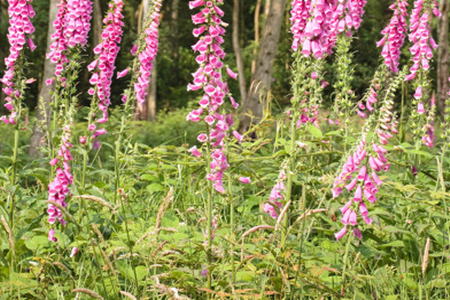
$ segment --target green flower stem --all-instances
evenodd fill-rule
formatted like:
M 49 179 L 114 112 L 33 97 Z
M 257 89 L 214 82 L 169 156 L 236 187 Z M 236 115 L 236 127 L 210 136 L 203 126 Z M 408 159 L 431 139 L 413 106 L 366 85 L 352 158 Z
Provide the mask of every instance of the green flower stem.
M 290 201 L 292 196 L 293 180 L 295 169 L 296 153 L 295 144 L 297 138 L 296 119 L 295 117 L 292 117 L 291 123 L 290 142 L 290 151 L 287 174 L 287 178 L 286 197 L 285 201 L 287 202 Z M 283 221 L 282 234 L 281 245 L 281 249 L 284 249 L 286 243 L 289 223 L 289 208 L 284 217 Z
M 13 154 L 13 158 L 12 165 L 13 163 L 12 174 L 11 183 L 13 187 L 14 187 L 10 197 L 10 216 L 9 214 L 10 220 L 10 227 L 13 231 L 14 223 L 15 199 L 16 190 L 17 172 L 18 157 L 19 135 L 20 130 L 18 124 L 15 128 L 14 133 L 14 143 Z
M 206 253 L 207 257 L 208 270 L 207 277 L 207 283 L 208 289 L 212 289 L 212 276 L 211 272 L 212 258 L 212 222 L 213 216 L 212 218 L 213 202 L 213 188 L 212 183 L 209 179 L 208 182 L 207 208 L 208 236 Z M 211 150 L 210 133 L 210 129 L 208 124 L 206 124 L 206 128 L 208 136 L 207 145 L 206 174 L 210 173 L 211 157 Z M 208 299 L 210 299 L 210 294 L 208 294 Z
M 232 179 L 230 173 L 231 172 L 227 172 L 228 186 L 228 195 L 230 203 L 230 222 L 231 238 L 234 242 L 235 240 L 235 234 L 234 229 L 235 219 L 234 221 L 235 216 L 234 215 L 235 211 L 234 200 L 232 190 Z M 232 243 L 231 242 L 230 247 L 231 262 L 232 274 L 232 284 L 234 284 L 236 280 L 235 258 L 234 255 L 234 244 Z M 226 149 L 228 155 L 229 153 L 229 140 L 227 140 L 226 143 Z
M 341 295 L 344 296 L 345 290 L 345 286 L 346 278 L 345 278 L 347 270 L 348 259 L 350 247 L 352 239 L 352 235 L 350 234 L 349 233 L 348 238 L 346 248 L 344 256 L 343 265 L 342 278 Z

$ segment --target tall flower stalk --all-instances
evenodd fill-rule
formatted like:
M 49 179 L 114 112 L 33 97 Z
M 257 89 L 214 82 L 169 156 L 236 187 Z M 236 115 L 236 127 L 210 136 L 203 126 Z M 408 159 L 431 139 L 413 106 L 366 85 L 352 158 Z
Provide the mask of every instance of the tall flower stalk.
M 110 104 L 111 88 L 112 78 L 114 74 L 116 58 L 120 49 L 121 37 L 123 33 L 123 25 L 124 27 L 122 10 L 124 4 L 122 0 L 111 0 L 108 4 L 108 12 L 103 20 L 104 26 L 101 36 L 102 40 L 94 49 L 96 56 L 94 60 L 88 66 L 88 70 L 93 73 L 90 78 L 90 83 L 92 86 L 87 92 L 92 96 L 91 107 L 88 118 L 88 131 L 93 133 L 88 136 L 81 136 L 80 143 L 84 145 L 81 190 L 85 191 L 86 172 L 88 153 L 88 149 L 93 142 L 94 149 L 100 148 L 100 143 L 96 138 L 107 133 L 105 128 L 97 129 L 97 124 L 102 124 L 108 121 L 108 108 Z
M 223 0 L 206 1 L 202 0 L 189 1 L 189 9 L 201 8 L 201 11 L 192 16 L 192 22 L 199 26 L 193 30 L 193 35 L 199 39 L 197 43 L 191 47 L 199 55 L 195 58 L 199 68 L 193 74 L 193 83 L 188 84 L 188 91 L 196 91 L 200 90 L 204 93 L 199 103 L 199 107 L 188 114 L 187 119 L 194 122 L 204 121 L 206 126 L 206 132 L 199 135 L 198 140 L 205 144 L 206 154 L 208 188 L 207 205 L 208 233 L 208 241 L 206 250 L 208 266 L 208 287 L 211 288 L 212 282 L 211 266 L 212 262 L 212 254 L 213 198 L 213 189 L 220 194 L 226 194 L 223 184 L 224 173 L 229 167 L 226 154 L 225 137 L 229 135 L 230 128 L 234 125 L 232 115 L 227 113 L 221 108 L 227 95 L 233 107 L 237 109 L 238 105 L 230 94 L 227 83 L 223 76 L 224 67 L 223 60 L 226 54 L 222 47 L 224 40 L 225 31 L 224 27 L 228 26 L 221 18 L 225 15 L 220 7 L 223 3 Z M 226 73 L 235 80 L 238 75 L 226 66 Z
M 410 73 L 405 79 L 409 81 L 414 80 L 414 87 L 415 91 L 413 103 L 414 108 L 411 115 L 412 125 L 413 132 L 416 138 L 416 145 L 417 147 L 422 143 L 431 148 L 434 143 L 434 110 L 435 106 L 433 100 L 425 98 L 430 94 L 430 83 L 428 78 L 428 74 L 430 69 L 430 62 L 433 57 L 433 50 L 436 50 L 438 46 L 433 38 L 431 32 L 432 14 L 440 19 L 441 14 L 438 9 L 438 5 L 436 1 L 432 0 L 418 0 L 414 2 L 414 7 L 411 14 L 409 40 L 413 43 L 409 50 L 413 56 L 413 64 L 410 69 Z
M 324 86 L 321 82 L 322 77 L 323 58 L 332 53 L 334 47 L 338 44 L 338 51 L 339 79 L 336 87 L 339 92 L 336 101 L 336 106 L 335 118 L 337 119 L 342 106 L 346 112 L 345 118 L 348 124 L 350 107 L 352 108 L 350 83 L 352 74 L 351 63 L 351 55 L 349 54 L 352 29 L 358 29 L 361 24 L 366 0 L 346 0 L 342 1 L 310 0 L 303 1 L 295 0 L 292 3 L 291 16 L 291 31 L 293 35 L 293 42 L 292 47 L 295 59 L 294 68 L 293 94 L 292 103 L 290 132 L 291 144 L 289 156 L 283 164 L 287 170 L 280 172 L 280 180 L 272 191 L 270 200 L 283 199 L 287 202 L 291 200 L 292 194 L 294 172 L 296 167 L 297 140 L 300 132 L 305 130 L 305 125 L 312 124 L 318 126 L 317 119 L 319 106 L 321 99 L 318 95 Z M 288 211 L 284 217 L 284 227 L 282 239 L 282 247 L 286 239 L 289 214 Z M 265 211 L 271 213 L 272 217 L 276 215 L 274 211 L 279 202 L 274 202 L 275 205 L 266 204 Z M 284 177 L 288 186 L 284 187 Z
M 401 72 L 398 76 L 393 79 L 385 91 L 379 89 L 379 82 L 383 82 L 386 77 L 386 67 L 383 66 L 377 74 L 373 83 L 366 97 L 366 104 L 374 95 L 374 90 L 378 91 L 376 94 L 378 98 L 383 97 L 381 104 L 376 106 L 367 121 L 362 131 L 362 136 L 356 147 L 347 158 L 341 169 L 340 173 L 335 179 L 332 190 L 333 198 L 337 198 L 346 190 L 352 196 L 341 209 L 342 215 L 341 222 L 344 226 L 335 236 L 339 241 L 347 232 L 349 226 L 353 231 L 353 235 L 361 239 L 362 235 L 358 223 L 358 213 L 365 223 L 369 225 L 372 223 L 367 206 L 367 201 L 374 204 L 377 200 L 377 194 L 382 182 L 377 173 L 389 170 L 390 164 L 386 157 L 387 151 L 383 146 L 388 144 L 393 135 L 398 133 L 396 116 L 393 111 L 394 99 L 395 93 L 405 76 L 406 71 Z
M 9 111 L 9 115 L 0 117 L 0 120 L 7 124 L 14 126 L 14 144 L 12 162 L 12 174 L 10 179 L 10 183 L 14 188 L 8 197 L 9 211 L 9 222 L 11 230 L 14 230 L 14 219 L 17 176 L 18 151 L 20 132 L 22 128 L 21 120 L 23 112 L 22 103 L 26 86 L 34 80 L 26 80 L 23 70 L 25 67 L 25 50 L 28 49 L 34 51 L 36 47 L 31 37 L 35 30 L 31 21 L 35 15 L 32 5 L 32 0 L 9 0 L 8 6 L 9 25 L 7 39 L 10 46 L 8 57 L 5 58 L 5 63 L 6 71 L 0 81 L 5 86 L 2 90 L 6 95 L 4 107 Z
M 69 185 L 73 183 L 70 164 L 73 159 L 71 152 L 73 146 L 71 141 L 77 104 L 77 98 L 72 94 L 76 87 L 76 83 L 80 66 L 79 62 L 81 49 L 86 46 L 90 27 L 90 21 L 92 17 L 92 2 L 88 0 L 81 1 L 61 0 L 58 5 L 59 9 L 56 19 L 53 24 L 55 32 L 52 36 L 53 42 L 47 55 L 47 59 L 56 64 L 55 77 L 48 79 L 46 84 L 50 84 L 56 80 L 55 90 L 52 94 L 53 122 L 53 133 L 58 132 L 55 124 L 62 124 L 62 135 L 59 140 L 59 147 L 52 147 L 52 160 L 49 162 L 56 174 L 49 186 L 48 200 L 54 202 L 63 208 L 67 206 L 66 199 L 71 195 Z M 49 223 L 53 225 L 57 221 L 64 226 L 66 222 L 60 209 L 50 202 L 47 209 Z M 54 144 L 56 137 L 49 137 L 50 145 Z M 49 240 L 57 241 L 53 234 L 49 234 Z
M 121 211 L 123 216 L 129 249 L 129 253 L 133 253 L 133 244 L 131 240 L 125 208 L 124 195 L 121 188 L 122 184 L 120 171 L 121 167 L 120 162 L 120 158 L 122 151 L 122 143 L 125 133 L 132 118 L 135 106 L 135 102 L 143 103 L 146 98 L 146 91 L 151 79 L 151 73 L 156 57 L 158 50 L 158 44 L 160 17 L 160 12 L 162 4 L 162 0 L 154 0 L 152 3 L 145 21 L 137 44 L 133 48 L 131 52 L 136 56 L 133 61 L 131 67 L 117 73 L 117 77 L 121 78 L 127 75 L 131 68 L 131 79 L 128 88 L 124 93 L 122 99 L 124 103 L 123 111 L 118 130 L 115 145 L 114 169 L 115 173 L 115 183 L 114 202 L 119 194 Z M 139 291 L 139 283 L 135 266 L 131 262 L 136 288 Z

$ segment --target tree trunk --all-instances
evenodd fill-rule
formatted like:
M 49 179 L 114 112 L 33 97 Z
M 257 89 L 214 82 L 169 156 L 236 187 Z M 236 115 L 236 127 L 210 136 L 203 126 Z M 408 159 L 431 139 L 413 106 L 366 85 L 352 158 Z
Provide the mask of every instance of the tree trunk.
M 1 85 L 2 90 L 0 92 L 0 114 L 1 116 L 6 109 L 4 108 L 5 100 L 6 95 L 5 94 L 3 91 L 3 87 L 4 88 L 7 86 L 4 84 Z
M 257 0 L 257 4 L 256 4 L 254 20 L 255 42 L 255 47 L 253 51 L 253 57 L 252 62 L 251 71 L 252 77 L 255 72 L 256 66 L 257 47 L 259 43 L 260 31 L 260 18 L 261 4 L 262 0 Z
M 261 99 L 264 99 L 270 89 L 272 80 L 272 70 L 277 51 L 283 17 L 286 6 L 286 0 L 278 0 L 276 1 L 271 1 L 270 10 L 264 26 L 257 64 L 256 67 L 255 73 L 252 77 L 252 83 L 247 97 L 247 101 L 244 103 L 239 128 L 241 132 L 249 129 L 252 118 L 246 114 L 250 113 L 254 116 L 254 120 L 257 121 L 262 117 L 263 111 L 263 107 Z
M 178 61 L 179 53 L 179 28 L 178 24 L 179 6 L 179 0 L 173 0 L 171 10 L 171 21 L 172 41 L 172 46 L 173 48 L 172 57 L 174 61 Z
M 439 108 L 442 115 L 445 113 L 445 101 L 448 96 L 447 94 L 448 90 L 448 84 L 449 56 L 449 37 L 448 33 L 449 27 L 449 0 L 441 0 L 440 5 L 440 10 L 442 13 L 442 17 L 438 23 L 438 42 L 439 46 L 438 53 L 437 88 L 438 86 L 438 98 Z
M 92 26 L 93 34 L 93 39 L 92 43 L 94 47 L 99 44 L 101 40 L 101 36 L 103 28 L 103 13 L 101 7 L 100 0 L 94 0 L 93 3 L 93 22 Z
M 37 113 L 36 117 L 37 121 L 34 126 L 30 141 L 29 155 L 34 158 L 38 158 L 43 155 L 38 151 L 38 147 L 40 146 L 42 138 L 44 137 L 44 133 L 39 125 L 40 122 L 47 121 L 48 125 L 50 121 L 51 110 L 50 105 L 51 98 L 50 93 L 54 88 L 54 84 L 47 86 L 44 81 L 54 76 L 55 69 L 55 65 L 49 59 L 45 60 L 43 76 L 42 81 L 45 83 L 41 84 L 41 89 L 38 96 L 39 101 L 43 101 L 44 105 L 45 113 L 39 104 L 37 108 Z M 50 46 L 52 43 L 51 35 L 54 33 L 53 23 L 56 18 L 58 11 L 57 3 L 58 5 L 59 1 L 57 0 L 51 0 L 49 8 L 49 19 L 47 35 L 47 53 L 50 52 Z M 47 120 L 44 119 L 47 114 Z
M 152 73 L 151 78 L 151 83 L 149 89 L 147 101 L 148 113 L 148 118 L 151 122 L 156 120 L 156 110 L 157 90 L 157 67 L 156 60 L 153 65 Z
M 246 90 L 245 71 L 242 57 L 240 44 L 239 39 L 239 16 L 240 0 L 234 0 L 233 19 L 233 29 L 232 38 L 233 46 L 236 57 L 238 76 L 239 84 L 241 99 L 241 103 L 246 103 Z

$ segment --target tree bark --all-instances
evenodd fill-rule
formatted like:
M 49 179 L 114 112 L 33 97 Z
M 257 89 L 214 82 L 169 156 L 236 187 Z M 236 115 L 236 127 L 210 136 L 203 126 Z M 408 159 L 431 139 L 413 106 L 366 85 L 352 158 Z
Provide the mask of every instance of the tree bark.
M 45 133 L 44 133 L 39 125 L 40 122 L 47 121 L 48 125 L 50 121 L 51 110 L 50 105 L 51 98 L 50 93 L 54 88 L 54 84 L 47 86 L 45 82 L 41 85 L 41 89 L 38 96 L 39 101 L 43 102 L 45 111 L 43 111 L 41 105 L 38 105 L 37 109 L 36 122 L 34 126 L 30 141 L 29 155 L 34 158 L 38 158 L 42 156 L 42 155 L 38 150 Z M 52 42 L 51 36 L 54 32 L 53 22 L 56 18 L 58 11 L 57 5 L 59 1 L 57 0 L 51 0 L 49 8 L 49 19 L 47 35 L 47 53 L 50 52 L 50 47 L 53 41 Z M 51 61 L 47 59 L 44 64 L 44 70 L 42 80 L 44 81 L 50 78 L 54 76 L 55 69 L 55 65 Z M 47 115 L 47 120 L 44 119 Z
M 449 0 L 441 0 L 440 5 L 440 11 L 442 12 L 442 16 L 438 23 L 438 45 L 439 43 L 438 56 L 437 84 L 438 92 L 438 100 L 440 112 L 443 115 L 445 112 L 445 101 L 448 96 L 447 94 L 448 90 L 449 54 L 449 37 L 448 33 L 449 27 Z
M 147 101 L 148 113 L 148 118 L 151 122 L 156 120 L 156 115 L 157 85 L 157 66 L 156 61 L 155 61 L 153 66 L 151 78 L 151 83 L 149 89 Z
M 4 88 L 7 86 L 4 84 L 1 85 L 2 90 L 0 92 L 0 114 L 1 116 L 6 109 L 4 108 L 5 100 L 6 95 L 5 94 L 3 91 L 3 87 Z
M 256 66 L 257 47 L 259 43 L 260 33 L 260 18 L 261 4 L 262 0 L 257 0 L 257 2 L 255 10 L 254 22 L 255 42 L 255 47 L 253 51 L 253 57 L 252 62 L 251 71 L 252 77 L 255 72 Z
M 286 0 L 279 0 L 271 2 L 270 10 L 264 26 L 260 48 L 255 73 L 252 77 L 252 83 L 247 97 L 247 101 L 244 102 L 243 109 L 239 126 L 240 131 L 246 131 L 249 129 L 252 119 L 248 114 L 251 112 L 254 116 L 254 120 L 257 121 L 262 117 L 263 111 L 263 107 L 261 99 L 264 99 L 270 89 L 272 80 L 272 70 L 277 51 L 283 17 L 286 6 Z
M 267 17 L 270 11 L 272 2 L 271 0 L 266 0 L 265 3 L 264 11 L 264 15 Z
M 92 26 L 93 34 L 93 39 L 92 43 L 94 47 L 99 44 L 101 40 L 101 36 L 103 28 L 103 13 L 101 7 L 100 0 L 94 0 L 93 3 L 93 22 Z
M 171 21 L 172 41 L 172 46 L 173 48 L 172 57 L 174 61 L 178 61 L 179 55 L 179 28 L 178 24 L 179 8 L 179 0 L 173 0 L 171 10 Z
M 239 85 L 241 98 L 241 102 L 244 103 L 246 102 L 246 90 L 245 71 L 242 57 L 240 44 L 239 37 L 239 22 L 240 0 L 234 0 L 233 19 L 233 27 L 232 38 L 233 46 L 236 58 L 238 75 Z

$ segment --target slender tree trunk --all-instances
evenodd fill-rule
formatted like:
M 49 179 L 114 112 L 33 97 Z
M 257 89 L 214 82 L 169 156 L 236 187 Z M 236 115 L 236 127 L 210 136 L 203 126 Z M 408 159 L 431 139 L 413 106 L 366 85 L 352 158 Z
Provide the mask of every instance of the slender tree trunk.
M 4 84 L 1 85 L 2 90 L 0 92 L 0 116 L 5 110 L 4 106 L 5 102 L 5 96 L 6 96 L 4 92 L 3 93 L 3 88 L 4 88 L 7 86 Z M 2 76 L 1 74 L 0 76 Z
M 258 60 L 256 66 L 255 74 L 252 77 L 252 83 L 247 97 L 247 101 L 243 104 L 243 109 L 239 126 L 240 131 L 246 131 L 250 128 L 251 118 L 248 114 L 251 113 L 254 117 L 255 121 L 257 121 L 262 117 L 263 111 L 263 107 L 261 99 L 264 99 L 270 89 L 272 80 L 272 70 L 277 51 L 283 17 L 286 6 L 286 0 L 278 0 L 276 1 L 271 1 L 271 7 L 264 26 Z
M 45 83 L 41 84 L 41 89 L 38 96 L 39 101 L 43 101 L 44 105 L 45 113 L 42 109 L 41 105 L 38 105 L 37 110 L 37 121 L 34 126 L 30 141 L 29 155 L 34 158 L 38 158 L 42 154 L 38 151 L 38 147 L 40 146 L 42 138 L 44 137 L 44 133 L 39 125 L 40 122 L 47 121 L 48 125 L 50 121 L 51 110 L 50 105 L 51 98 L 50 91 L 54 89 L 54 84 L 47 86 L 44 81 L 54 76 L 55 69 L 55 65 L 49 60 L 45 60 L 43 76 L 42 81 Z M 59 1 L 57 0 L 51 0 L 49 8 L 49 19 L 47 35 L 47 54 L 50 50 L 50 46 L 52 43 L 51 35 L 54 33 L 53 23 L 56 18 L 58 10 L 57 5 Z M 44 119 L 46 114 L 47 120 Z
M 253 55 L 251 71 L 252 77 L 255 72 L 256 66 L 257 47 L 259 43 L 260 33 L 260 18 L 261 4 L 262 0 L 257 0 L 256 8 L 255 9 L 254 24 L 255 30 L 254 28 L 255 36 L 255 46 L 256 46 L 253 51 Z
M 103 28 L 103 13 L 101 7 L 100 0 L 94 0 L 93 3 L 93 22 L 92 26 L 93 34 L 93 42 L 94 47 L 100 43 L 101 39 L 101 35 Z
M 245 71 L 242 57 L 240 44 L 239 37 L 239 16 L 240 0 L 234 0 L 233 19 L 233 29 L 232 38 L 233 46 L 236 58 L 238 74 L 239 85 L 241 98 L 241 102 L 245 104 L 246 98 L 246 90 Z
M 438 53 L 438 68 L 437 73 L 438 101 L 441 114 L 445 114 L 445 101 L 447 97 L 448 88 L 449 54 L 449 37 L 448 33 L 449 27 L 449 0 L 441 0 L 440 5 L 440 10 L 442 13 L 442 17 L 438 23 L 438 42 L 439 46 Z
M 178 24 L 179 8 L 179 0 L 173 0 L 171 10 L 171 29 L 173 38 L 172 39 L 172 46 L 173 48 L 172 57 L 176 63 L 177 62 L 179 57 L 179 28 Z
M 153 66 L 151 78 L 151 83 L 149 89 L 147 101 L 148 113 L 148 118 L 151 122 L 156 120 L 156 112 L 157 92 L 157 66 L 156 61 L 155 61 Z

